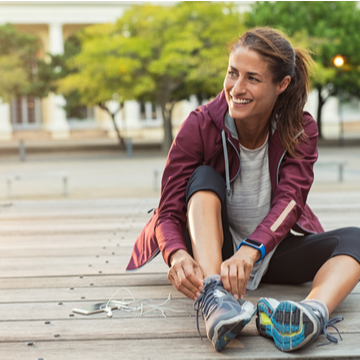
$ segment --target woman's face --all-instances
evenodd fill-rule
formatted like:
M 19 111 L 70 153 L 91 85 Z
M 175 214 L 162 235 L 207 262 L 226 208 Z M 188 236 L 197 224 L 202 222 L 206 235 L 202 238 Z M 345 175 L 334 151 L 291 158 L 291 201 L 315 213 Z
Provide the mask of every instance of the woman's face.
M 283 81 L 278 84 L 274 84 L 272 80 L 272 75 L 265 60 L 255 51 L 243 47 L 239 47 L 230 54 L 228 71 L 224 83 L 224 87 L 230 115 L 236 120 L 249 121 L 258 124 L 268 121 L 277 98 L 279 94 L 285 90 L 290 81 L 290 77 L 285 77 Z

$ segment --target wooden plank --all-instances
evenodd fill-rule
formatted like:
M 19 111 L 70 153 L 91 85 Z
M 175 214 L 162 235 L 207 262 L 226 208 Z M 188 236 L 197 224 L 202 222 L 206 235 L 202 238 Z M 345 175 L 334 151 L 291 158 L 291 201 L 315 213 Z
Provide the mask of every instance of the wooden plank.
M 7 342 L 50 341 L 54 338 L 54 334 L 59 334 L 62 340 L 84 340 L 88 341 L 125 339 L 129 340 L 134 339 L 158 339 L 195 338 L 199 336 L 197 331 L 196 320 L 195 316 L 159 317 L 142 317 L 134 315 L 132 318 L 92 318 L 88 319 L 70 318 L 66 320 L 54 320 L 47 324 L 43 320 L 25 321 L 12 321 L 0 322 L 0 343 Z M 347 334 L 358 334 L 358 325 L 359 319 L 351 318 L 336 325 L 345 339 Z M 258 332 L 256 328 L 255 319 L 254 317 L 247 326 L 242 330 L 242 336 L 257 336 Z M 205 326 L 203 320 L 199 318 L 199 326 L 202 337 L 206 337 Z M 335 334 L 335 330 L 329 329 L 329 333 Z
M 104 262 L 104 258 L 97 258 L 94 256 L 88 257 L 84 256 L 62 257 L 54 257 L 28 258 L 24 257 L 14 258 L 3 258 L 0 262 L 0 277 L 55 276 L 78 275 L 90 275 L 103 274 L 112 275 L 117 273 L 124 274 L 126 271 L 126 266 L 130 258 L 130 254 L 116 257 L 116 261 L 110 255 Z M 168 267 L 160 255 L 144 267 L 136 271 L 141 273 L 168 272 Z M 105 263 L 107 259 L 110 263 Z
M 150 217 L 149 210 L 157 206 L 159 202 L 159 198 L 138 199 L 140 198 L 109 198 L 100 199 L 66 199 L 44 200 L 40 199 L 36 200 L 16 200 L 0 202 L 0 213 L 4 216 L 10 217 L 31 216 L 66 216 L 72 216 L 101 214 L 105 214 L 110 216 L 119 215 L 129 216 L 130 215 L 144 215 Z
M 0 310 L 1 318 L 0 323 L 12 321 L 30 321 L 37 320 L 50 321 L 72 319 L 76 319 L 80 321 L 85 320 L 102 318 L 106 318 L 106 313 L 101 313 L 89 315 L 83 315 L 71 312 L 75 308 L 83 308 L 95 303 L 94 301 L 84 301 L 64 302 L 62 305 L 52 302 L 14 303 L 10 304 L 0 304 Z M 167 317 L 184 317 L 195 316 L 195 312 L 193 308 L 193 302 L 186 298 L 173 298 L 164 305 L 164 310 Z M 145 311 L 152 310 L 142 316 L 160 318 L 162 313 L 158 310 L 153 310 L 146 305 L 159 305 L 165 302 L 166 298 L 157 299 L 137 299 L 132 306 L 140 306 L 142 302 Z M 140 310 L 133 312 L 129 312 L 118 310 L 113 310 L 113 318 L 138 318 L 140 315 Z M 108 301 L 103 299 L 97 302 Z
M 64 320 L 70 317 L 82 320 L 86 319 L 105 318 L 106 314 L 102 313 L 86 316 L 78 314 L 73 314 L 73 316 L 69 316 L 74 308 L 81 308 L 86 307 L 97 302 L 105 302 L 109 299 L 100 298 L 74 301 L 64 301 L 61 306 L 55 301 L 24 302 L 0 303 L 0 310 L 1 318 L 0 322 L 8 321 L 57 320 Z M 172 317 L 195 316 L 195 312 L 193 308 L 194 302 L 186 298 L 173 296 L 171 300 L 164 305 L 167 317 Z M 354 317 L 360 321 L 360 312 L 359 308 L 360 296 L 356 296 L 350 295 L 338 308 L 331 316 L 343 315 L 346 323 L 350 316 Z M 166 300 L 167 293 L 165 291 L 164 298 L 137 298 L 133 305 L 147 304 L 160 305 Z M 130 313 L 119 310 L 113 310 L 113 318 L 134 318 L 141 312 Z M 145 316 L 156 317 L 160 316 L 159 311 L 153 311 Z M 247 299 L 256 305 L 258 298 L 247 297 Z M 121 296 L 116 296 L 115 299 L 121 299 Z M 175 309 L 176 312 L 170 311 Z M 122 293 L 123 296 L 127 293 Z
M 0 304 L 18 302 L 51 302 L 58 303 L 56 302 L 79 301 L 83 297 L 88 301 L 107 301 L 121 286 L 99 288 L 91 286 L 71 289 L 72 288 L 28 289 L 12 289 L 0 290 Z M 174 289 L 171 284 L 162 286 L 134 286 L 130 288 L 131 292 L 136 299 L 143 299 L 154 298 L 166 300 L 170 292 L 174 298 L 181 298 L 185 296 Z M 117 299 L 122 299 L 124 295 L 128 296 L 127 291 L 122 291 L 117 294 Z
M 71 287 L 61 288 L 54 287 L 38 289 L 39 288 L 19 289 L 0 289 L 0 303 L 28 302 L 45 301 L 78 301 L 84 295 L 87 301 L 92 300 L 107 300 L 121 287 L 126 285 L 119 282 L 115 287 L 111 287 L 91 286 L 87 283 L 81 287 L 71 290 Z M 254 291 L 247 291 L 246 295 L 246 299 L 255 302 L 260 297 L 265 296 L 285 299 L 290 297 L 295 300 L 301 300 L 307 295 L 310 289 L 310 284 L 301 286 L 283 286 L 265 285 Z M 181 293 L 177 291 L 168 281 L 167 284 L 158 286 L 132 286 L 130 290 L 134 297 L 142 299 L 147 298 L 166 298 L 170 292 L 174 298 L 185 297 Z M 122 290 L 118 293 L 116 298 L 120 298 L 127 292 Z M 97 284 L 101 284 L 101 279 L 99 279 Z M 124 280 L 126 277 L 122 277 Z
M 84 276 L 70 276 L 48 277 L 18 277 L 0 278 L 0 289 L 29 289 L 34 288 L 39 289 L 46 288 L 85 287 L 89 286 L 100 287 L 110 287 L 129 286 L 144 286 L 165 285 L 169 285 L 166 273 L 146 273 L 134 272 L 134 273 L 110 275 L 101 275 L 103 274 Z
M 132 231 L 112 232 L 107 231 L 103 233 L 81 234 L 69 234 L 65 237 L 64 234 L 32 234 L 16 236 L 12 235 L 2 236 L 0 242 L 2 250 L 0 256 L 1 257 L 17 256 L 16 254 L 24 249 L 29 250 L 33 248 L 37 250 L 41 249 L 45 250 L 50 249 L 67 249 L 78 248 L 82 249 L 88 247 L 117 246 L 118 243 L 121 247 L 125 246 L 132 248 L 134 242 L 141 230 L 137 229 Z M 8 255 L 5 251 L 13 251 L 15 255 Z
M 96 359 L 119 360 L 130 360 L 137 359 L 141 360 L 158 359 L 196 359 L 208 360 L 225 359 L 261 360 L 274 359 L 321 359 L 325 360 L 342 359 L 360 359 L 360 353 L 358 334 L 347 334 L 342 342 L 316 348 L 316 342 L 308 348 L 290 353 L 285 353 L 277 350 L 271 340 L 258 336 L 240 336 L 232 341 L 221 353 L 216 352 L 210 342 L 205 338 L 203 342 L 198 338 L 191 338 L 187 337 L 167 339 L 106 340 L 82 341 L 65 341 L 60 337 L 55 340 L 47 341 L 35 341 L 33 346 L 27 346 L 27 342 L 1 343 L 0 350 L 0 359 L 12 360 L 35 359 L 41 358 L 45 360 L 58 359 L 77 360 L 82 359 L 91 360 Z

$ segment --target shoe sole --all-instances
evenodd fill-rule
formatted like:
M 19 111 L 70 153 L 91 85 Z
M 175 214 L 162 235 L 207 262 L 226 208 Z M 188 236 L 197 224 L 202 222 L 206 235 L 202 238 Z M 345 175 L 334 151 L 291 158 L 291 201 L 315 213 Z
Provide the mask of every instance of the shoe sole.
M 318 326 L 318 322 L 310 312 L 299 304 L 291 301 L 280 302 L 275 310 L 266 299 L 260 299 L 258 303 L 258 312 L 256 321 L 257 329 L 262 336 L 273 339 L 278 349 L 282 351 L 292 351 L 302 347 L 309 343 L 311 340 L 315 340 L 319 331 Z
M 241 314 L 237 317 L 229 319 L 219 322 L 216 326 L 214 330 L 214 335 L 212 339 L 212 343 L 216 345 L 215 346 L 216 351 L 220 351 L 233 339 L 240 333 L 245 326 L 249 323 L 256 312 L 256 308 L 250 303 L 248 310 L 246 308 L 246 312 Z

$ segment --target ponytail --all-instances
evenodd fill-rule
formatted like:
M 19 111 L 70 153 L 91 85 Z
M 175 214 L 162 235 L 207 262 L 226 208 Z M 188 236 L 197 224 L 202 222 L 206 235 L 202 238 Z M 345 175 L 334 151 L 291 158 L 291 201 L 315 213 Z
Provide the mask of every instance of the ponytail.
M 304 49 L 294 49 L 295 53 L 295 66 L 293 76 L 291 76 L 291 81 L 285 91 L 279 95 L 273 110 L 273 117 L 276 122 L 276 126 L 282 145 L 291 157 L 296 157 L 296 147 L 301 138 L 305 139 L 306 135 L 303 131 L 303 109 L 307 101 L 307 96 L 310 88 L 309 71 L 311 65 L 313 61 L 308 51 Z

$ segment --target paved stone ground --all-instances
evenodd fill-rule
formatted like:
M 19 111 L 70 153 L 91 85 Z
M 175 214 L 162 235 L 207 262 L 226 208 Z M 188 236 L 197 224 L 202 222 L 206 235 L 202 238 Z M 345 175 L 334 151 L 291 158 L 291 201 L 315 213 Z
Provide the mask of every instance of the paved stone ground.
M 166 160 L 166 155 L 158 150 L 135 150 L 132 157 L 128 158 L 124 152 L 115 150 L 103 149 L 99 146 L 98 150 L 86 151 L 54 151 L 44 148 L 41 152 L 27 153 L 26 161 L 21 162 L 17 153 L 0 153 L 0 200 L 7 201 L 7 194 L 6 179 L 8 175 L 20 173 L 29 175 L 63 171 L 68 173 L 69 179 L 69 193 L 68 198 L 80 199 L 91 198 L 128 198 L 159 197 L 160 179 Z M 338 182 L 338 170 L 335 166 L 315 167 L 315 181 L 311 192 L 339 192 L 360 191 L 360 146 L 346 147 L 333 147 L 319 147 L 319 162 L 340 161 L 346 162 L 343 183 Z M 58 198 L 62 198 L 62 184 L 60 178 L 40 178 L 34 179 L 26 179 L 14 182 L 12 187 L 14 200 L 26 200 Z M 158 176 L 154 177 L 157 171 Z

